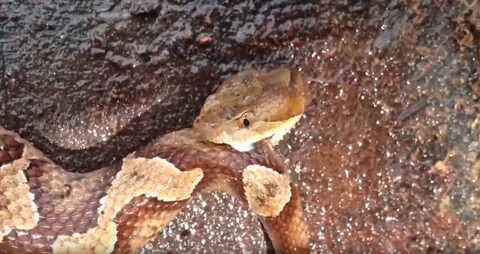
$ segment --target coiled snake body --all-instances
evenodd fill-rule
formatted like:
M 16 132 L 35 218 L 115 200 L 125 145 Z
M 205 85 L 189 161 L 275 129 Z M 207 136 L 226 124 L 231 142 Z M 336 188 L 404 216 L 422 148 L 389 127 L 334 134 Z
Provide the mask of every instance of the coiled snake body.
M 82 174 L 70 172 L 56 165 L 30 144 L 16 134 L 0 127 L 0 253 L 135 253 L 140 249 L 169 223 L 196 193 L 207 191 L 221 191 L 226 192 L 243 201 L 260 219 L 277 252 L 284 253 L 304 253 L 309 251 L 308 231 L 298 190 L 285 173 L 286 169 L 282 159 L 271 147 L 269 138 L 275 138 L 289 130 L 304 112 L 304 82 L 299 73 L 285 69 L 278 69 L 265 73 L 249 70 L 228 78 L 216 92 L 208 98 L 192 129 L 185 129 L 162 136 L 113 165 Z M 253 144 L 255 149 L 245 149 Z M 249 151 L 241 152 L 231 147 Z

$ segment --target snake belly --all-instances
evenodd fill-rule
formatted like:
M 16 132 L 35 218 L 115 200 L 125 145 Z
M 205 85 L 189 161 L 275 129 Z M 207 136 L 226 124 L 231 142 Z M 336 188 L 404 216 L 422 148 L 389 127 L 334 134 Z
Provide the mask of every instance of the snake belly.
M 0 253 L 133 253 L 138 251 L 170 222 L 196 193 L 207 191 L 223 191 L 239 199 L 257 215 L 271 240 L 277 253 L 309 253 L 308 230 L 298 190 L 285 173 L 286 169 L 282 157 L 266 146 L 260 146 L 251 152 L 241 153 L 225 145 L 216 145 L 202 140 L 197 133 L 189 129 L 174 132 L 161 137 L 126 157 L 121 162 L 86 173 L 74 173 L 57 166 L 29 143 L 16 134 L 0 127 Z

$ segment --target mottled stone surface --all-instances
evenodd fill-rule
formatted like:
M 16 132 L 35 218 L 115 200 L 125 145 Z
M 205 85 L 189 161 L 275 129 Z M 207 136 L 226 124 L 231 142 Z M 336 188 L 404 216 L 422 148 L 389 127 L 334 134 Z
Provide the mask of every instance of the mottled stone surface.
M 190 125 L 207 95 L 230 73 L 250 67 L 268 68 L 286 64 L 301 68 L 315 79 L 309 86 L 311 98 L 306 115 L 279 146 L 289 160 L 294 181 L 299 181 L 307 207 L 313 251 L 329 253 L 359 251 L 382 252 L 480 252 L 479 165 L 479 74 L 480 2 L 459 0 L 365 1 L 193 1 L 162 1 L 159 6 L 145 6 L 139 15 L 134 14 L 130 1 L 88 1 L 73 4 L 69 1 L 2 2 L 0 6 L 0 43 L 2 48 L 0 98 L 0 124 L 21 133 L 63 166 L 79 170 L 98 167 L 120 159 L 134 149 L 157 136 Z M 208 252 L 216 248 L 224 251 L 263 250 L 265 245 L 257 222 L 235 201 L 221 195 L 204 195 L 186 208 L 150 248 L 149 252 Z

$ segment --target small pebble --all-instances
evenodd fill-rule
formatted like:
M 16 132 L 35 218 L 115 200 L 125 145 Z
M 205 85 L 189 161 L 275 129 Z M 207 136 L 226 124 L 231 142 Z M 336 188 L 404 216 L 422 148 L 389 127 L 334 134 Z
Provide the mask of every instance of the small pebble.
M 203 46 L 207 47 L 213 44 L 214 40 L 213 37 L 207 34 L 199 34 L 196 39 L 197 43 L 201 46 Z

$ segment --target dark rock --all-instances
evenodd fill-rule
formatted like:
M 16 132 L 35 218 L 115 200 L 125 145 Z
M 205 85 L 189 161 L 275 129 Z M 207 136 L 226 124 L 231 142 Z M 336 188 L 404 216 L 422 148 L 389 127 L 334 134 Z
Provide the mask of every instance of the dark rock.
M 159 6 L 159 0 L 132 0 L 132 2 L 130 6 L 130 12 L 135 15 L 144 14 L 150 13 L 156 10 Z
M 8 19 L 8 15 L 4 12 L 0 11 L 0 21 L 3 21 Z

